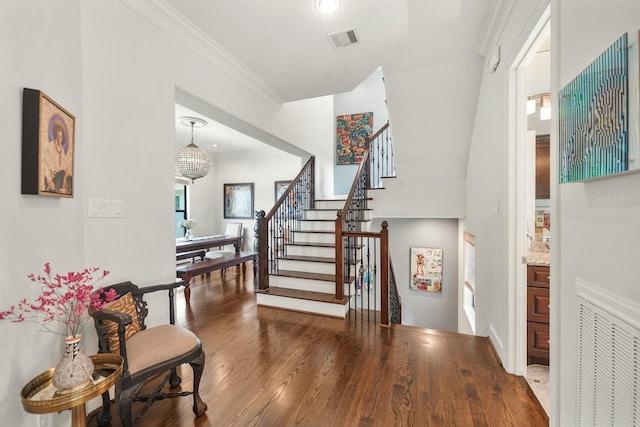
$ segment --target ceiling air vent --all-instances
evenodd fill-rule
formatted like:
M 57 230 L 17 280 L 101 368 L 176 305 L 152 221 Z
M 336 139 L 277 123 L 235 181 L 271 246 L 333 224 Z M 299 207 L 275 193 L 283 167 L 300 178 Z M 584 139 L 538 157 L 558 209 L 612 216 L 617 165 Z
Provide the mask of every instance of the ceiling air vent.
M 358 38 L 356 33 L 355 28 L 351 29 L 345 30 L 329 34 L 327 36 L 331 44 L 335 48 L 343 47 L 354 44 L 358 42 Z

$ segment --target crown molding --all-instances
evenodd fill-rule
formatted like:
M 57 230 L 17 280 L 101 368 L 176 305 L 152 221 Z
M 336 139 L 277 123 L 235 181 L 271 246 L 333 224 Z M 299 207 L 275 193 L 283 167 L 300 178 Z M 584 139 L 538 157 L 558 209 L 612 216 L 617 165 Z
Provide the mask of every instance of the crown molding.
M 194 25 L 167 3 L 163 0 L 119 0 L 124 4 L 176 40 L 181 43 L 220 70 L 228 76 L 275 108 L 280 109 L 284 101 L 273 88 L 211 38 Z
M 502 33 L 508 19 L 515 4 L 515 0 L 493 0 L 492 8 L 481 37 L 477 50 L 482 56 L 486 56 L 493 52 L 493 47 L 497 42 Z

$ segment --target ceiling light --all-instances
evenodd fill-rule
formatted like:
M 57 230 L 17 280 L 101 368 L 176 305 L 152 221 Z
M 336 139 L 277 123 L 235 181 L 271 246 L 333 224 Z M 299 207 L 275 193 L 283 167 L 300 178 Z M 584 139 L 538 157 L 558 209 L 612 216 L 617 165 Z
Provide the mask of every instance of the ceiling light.
M 551 120 L 551 98 L 549 92 L 540 94 L 529 96 L 527 102 L 526 106 L 526 110 L 528 115 L 535 113 L 537 108 L 539 107 L 539 120 Z
M 321 13 L 326 14 L 331 14 L 335 12 L 338 8 L 339 6 L 339 1 L 337 0 L 316 0 L 315 5 L 316 9 Z
M 551 95 L 547 94 L 541 98 L 540 119 L 541 120 L 550 120 L 551 118 L 551 101 L 550 96 Z
M 191 143 L 179 150 L 175 158 L 175 168 L 178 174 L 191 179 L 192 183 L 197 179 L 207 175 L 211 167 L 211 160 L 206 150 L 200 148 L 194 143 L 193 134 L 193 129 L 195 126 L 200 127 L 206 126 L 207 122 L 201 119 L 193 117 L 182 117 L 180 122 L 184 125 L 191 126 Z

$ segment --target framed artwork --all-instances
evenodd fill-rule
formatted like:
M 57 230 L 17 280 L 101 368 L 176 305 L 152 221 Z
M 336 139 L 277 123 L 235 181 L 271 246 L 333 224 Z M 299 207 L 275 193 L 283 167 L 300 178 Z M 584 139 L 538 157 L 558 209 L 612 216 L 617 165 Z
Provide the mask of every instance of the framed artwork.
M 277 202 L 279 199 L 284 193 L 288 188 L 292 181 L 290 180 L 286 180 L 288 181 L 275 181 L 274 184 L 274 194 L 275 200 L 273 201 Z
M 75 117 L 42 92 L 38 90 L 24 88 L 23 95 L 22 154 L 21 194 L 42 195 L 73 198 L 74 174 Z
M 560 184 L 587 180 L 638 169 L 638 62 L 638 33 L 625 33 L 560 91 L 558 95 L 559 115 L 559 180 Z
M 363 113 L 338 116 L 336 122 L 336 164 L 340 165 L 359 164 L 366 150 L 365 142 L 367 138 L 371 136 L 373 125 L 373 112 L 365 112 Z
M 442 262 L 443 250 L 440 248 L 432 248 L 412 247 L 410 252 L 411 274 L 410 289 L 432 292 L 442 292 Z
M 253 210 L 254 200 L 254 183 L 234 183 L 232 184 L 224 184 L 224 218 L 247 219 L 253 219 L 254 214 Z

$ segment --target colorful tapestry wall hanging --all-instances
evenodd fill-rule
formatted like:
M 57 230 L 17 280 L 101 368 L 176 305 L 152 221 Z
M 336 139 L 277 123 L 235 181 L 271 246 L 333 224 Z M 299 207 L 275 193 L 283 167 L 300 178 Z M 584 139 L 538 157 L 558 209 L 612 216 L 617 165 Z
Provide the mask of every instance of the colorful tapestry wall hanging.
M 373 122 L 373 112 L 365 112 L 365 113 L 337 116 L 336 147 L 336 164 L 340 165 L 359 164 L 361 161 L 366 149 L 365 144 L 366 139 L 372 134 Z

